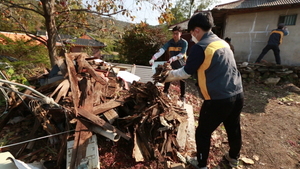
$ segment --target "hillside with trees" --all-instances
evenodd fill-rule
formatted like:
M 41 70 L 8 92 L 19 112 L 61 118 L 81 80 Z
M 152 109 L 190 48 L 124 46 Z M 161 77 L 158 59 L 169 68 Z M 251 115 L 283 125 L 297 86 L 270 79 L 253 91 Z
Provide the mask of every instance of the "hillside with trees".
M 81 34 L 87 30 L 93 30 L 97 29 L 103 31 L 114 32 L 114 29 L 111 30 L 106 24 L 108 22 L 101 22 L 93 24 L 88 22 L 88 19 L 94 19 L 98 17 L 109 17 L 118 13 L 122 13 L 130 18 L 134 18 L 129 11 L 125 9 L 121 1 L 101 1 L 97 3 L 88 1 L 86 2 L 75 0 L 71 0 L 67 1 L 63 0 L 58 1 L 52 0 L 42 0 L 38 1 L 32 0 L 2 0 L 0 3 L 0 11 L 2 14 L 0 19 L 3 20 L 3 25 L 7 24 L 6 28 L 10 27 L 12 32 L 23 32 L 44 44 L 47 48 L 51 65 L 55 65 L 59 60 L 56 49 L 56 38 L 59 33 L 66 33 Z M 153 7 L 163 12 L 160 18 L 159 18 L 162 23 L 169 19 L 169 14 L 165 12 L 170 6 L 169 2 L 166 0 L 156 2 L 150 1 L 157 4 Z M 44 39 L 38 36 L 33 36 L 32 34 L 35 29 L 47 30 L 48 39 Z

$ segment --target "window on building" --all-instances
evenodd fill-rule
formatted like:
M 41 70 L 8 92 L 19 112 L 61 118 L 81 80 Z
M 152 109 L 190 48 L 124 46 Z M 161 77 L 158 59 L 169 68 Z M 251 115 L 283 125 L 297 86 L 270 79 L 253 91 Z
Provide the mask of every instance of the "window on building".
M 279 22 L 277 23 L 285 23 L 285 25 L 296 25 L 297 14 L 293 15 L 285 15 L 279 16 Z

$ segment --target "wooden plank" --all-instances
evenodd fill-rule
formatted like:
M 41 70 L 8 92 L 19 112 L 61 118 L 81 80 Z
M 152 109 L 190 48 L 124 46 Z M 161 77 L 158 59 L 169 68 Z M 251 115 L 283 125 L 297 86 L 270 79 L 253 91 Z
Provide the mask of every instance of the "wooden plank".
M 179 120 L 180 122 L 180 126 L 179 124 L 178 131 L 176 137 L 176 139 L 178 143 L 179 147 L 179 151 L 184 151 L 186 146 L 187 140 L 187 130 L 188 122 L 185 120 Z
M 84 124 L 79 120 L 78 119 L 76 126 L 74 142 L 73 148 L 71 161 L 70 166 L 71 169 L 73 168 L 77 168 L 81 161 L 81 159 L 85 157 L 85 151 L 88 144 L 88 141 L 85 140 L 88 140 L 92 135 L 92 134 Z
M 62 73 L 63 76 L 65 77 L 65 76 L 68 72 L 67 67 L 65 63 L 63 58 L 58 58 L 56 61 L 56 63 Z
M 61 98 L 64 97 L 65 97 L 69 90 L 70 86 L 69 80 L 65 79 L 65 80 L 61 82 L 57 88 L 55 90 L 49 97 L 53 97 L 55 94 L 55 93 L 59 92 L 58 93 L 55 99 L 55 102 L 58 103 Z
M 111 125 L 115 120 L 115 118 L 116 120 L 119 116 L 117 112 L 113 109 L 111 109 L 107 111 L 103 114 L 109 122 Z
M 61 166 L 61 165 L 64 161 L 65 158 L 64 158 L 66 154 L 67 144 L 68 139 L 70 135 L 71 134 L 67 133 L 65 134 L 64 134 L 60 136 L 61 140 L 61 145 L 60 143 L 59 147 L 60 145 L 59 150 L 57 157 L 57 166 Z M 70 130 L 69 127 L 69 125 L 66 125 L 65 130 L 66 131 Z
M 94 101 L 94 104 L 97 105 L 101 104 L 102 95 L 103 87 L 105 87 L 98 82 L 96 80 L 94 83 L 94 89 L 93 94 L 94 92 L 93 96 L 94 98 L 93 97 Z M 94 80 L 93 78 L 92 80 Z
M 74 107 L 76 117 L 78 114 L 78 110 L 80 93 L 79 93 L 80 91 L 78 85 L 77 73 L 73 62 L 74 59 L 73 59 L 72 55 L 68 54 L 66 54 L 66 60 L 70 83 L 72 96 Z
M 187 137 L 186 146 L 186 150 L 188 154 L 194 154 L 196 152 L 196 148 L 195 133 L 195 123 L 193 109 L 192 105 L 186 104 L 184 104 L 184 108 L 186 109 L 187 115 L 188 126 L 187 127 Z
M 78 56 L 77 60 L 78 66 L 79 64 L 78 73 L 81 73 L 83 68 L 85 68 L 88 73 L 97 81 L 101 83 L 103 85 L 107 84 L 107 81 L 106 81 L 104 76 L 103 73 L 99 72 L 96 72 L 92 66 L 86 61 L 84 55 L 82 54 Z M 102 73 L 102 77 L 101 75 Z
M 186 167 L 181 163 L 173 163 L 170 165 L 170 169 L 185 169 Z
M 88 138 L 89 140 L 92 136 L 92 132 L 88 130 L 88 126 L 87 126 L 79 119 L 76 126 L 76 131 L 78 131 L 75 135 L 74 143 L 73 148 L 71 161 L 70 166 L 70 168 L 78 168 L 78 166 L 82 160 L 86 157 L 86 150 L 88 143 Z M 93 101 L 92 92 L 91 92 L 93 88 L 89 79 L 85 78 L 84 78 L 78 83 L 76 83 L 80 86 L 78 87 L 81 91 L 81 95 L 80 100 L 82 107 L 78 109 L 83 109 L 87 111 L 92 111 L 93 109 Z
M 108 123 L 104 120 L 92 113 L 90 113 L 86 110 L 82 108 L 78 108 L 78 111 L 80 115 L 88 119 L 89 120 L 93 123 L 105 129 L 106 130 L 108 130 L 118 133 L 119 135 L 127 140 L 128 140 L 131 138 L 124 133 L 119 130 L 112 125 Z
M 138 127 L 135 127 L 134 132 L 134 145 L 133 149 L 132 156 L 135 160 L 136 162 L 140 162 L 145 160 L 143 156 L 142 151 L 140 147 L 137 135 L 136 128 Z
M 91 81 L 86 78 L 87 77 L 83 77 L 79 82 L 80 97 L 79 100 L 79 108 L 81 105 L 85 109 L 89 111 L 92 111 L 93 109 L 93 99 L 92 95 L 93 87 L 90 82 Z
M 55 88 L 65 79 L 61 79 L 61 80 L 56 81 L 52 83 L 39 87 L 37 90 L 38 91 L 41 93 L 48 93 L 50 90 L 52 92 L 54 88 Z
M 172 134 L 168 134 L 167 136 L 167 140 L 165 148 L 165 154 L 170 153 L 172 153 L 173 150 L 172 145 Z
M 123 103 L 123 101 L 111 100 L 107 102 L 106 102 L 94 107 L 93 109 L 93 113 L 97 115 L 105 112 L 109 110 L 117 107 L 122 105 Z

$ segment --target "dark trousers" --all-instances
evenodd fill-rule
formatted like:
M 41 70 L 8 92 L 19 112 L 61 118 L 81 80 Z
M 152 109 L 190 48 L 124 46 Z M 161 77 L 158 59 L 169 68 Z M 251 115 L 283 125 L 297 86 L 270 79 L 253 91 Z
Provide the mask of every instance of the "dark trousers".
M 209 153 L 211 141 L 211 135 L 214 130 L 223 122 L 227 135 L 230 149 L 229 152 L 230 157 L 237 159 L 239 157 L 242 143 L 240 124 L 240 114 L 242 110 L 244 99 L 242 93 L 235 96 L 226 99 L 218 100 L 205 100 L 200 111 L 200 115 L 197 129 L 196 130 L 197 159 L 199 163 L 198 166 L 200 167 L 204 167 L 207 165 L 207 161 Z
M 281 63 L 280 54 L 280 50 L 278 45 L 265 45 L 267 46 L 263 49 L 261 53 L 257 59 L 255 63 L 259 63 L 268 51 L 272 49 L 275 57 L 276 63 L 280 65 Z
M 182 80 L 180 80 L 180 89 L 181 93 L 180 97 L 184 97 L 185 95 L 185 82 Z M 164 85 L 163 93 L 164 91 L 164 93 L 168 93 L 168 90 L 170 86 L 170 82 L 166 82 Z

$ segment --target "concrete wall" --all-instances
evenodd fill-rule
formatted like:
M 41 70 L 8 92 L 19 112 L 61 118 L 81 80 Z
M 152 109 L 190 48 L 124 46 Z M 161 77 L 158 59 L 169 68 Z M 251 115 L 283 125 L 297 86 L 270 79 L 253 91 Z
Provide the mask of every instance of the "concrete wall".
M 235 56 L 237 61 L 241 62 L 246 61 L 250 62 L 254 62 L 261 52 L 267 43 L 269 35 L 272 29 L 277 29 L 278 20 L 280 15 L 289 15 L 298 14 L 297 18 L 296 25 L 287 26 L 289 31 L 290 31 L 290 35 L 284 37 L 283 42 L 280 46 L 281 53 L 281 60 L 283 65 L 289 65 L 300 66 L 300 13 L 300 8 L 294 8 L 296 9 L 291 9 L 271 11 L 252 13 L 232 15 L 227 15 L 224 37 L 232 37 L 231 43 L 235 46 Z M 275 63 L 275 58 L 273 53 L 274 52 L 270 50 L 263 59 L 269 62 Z

